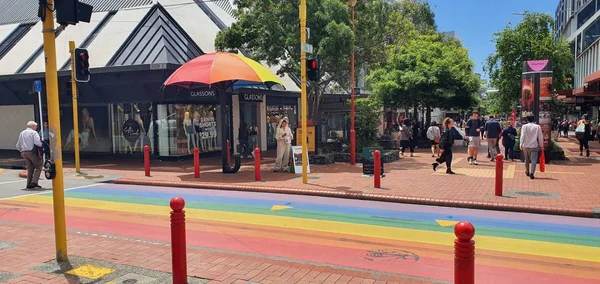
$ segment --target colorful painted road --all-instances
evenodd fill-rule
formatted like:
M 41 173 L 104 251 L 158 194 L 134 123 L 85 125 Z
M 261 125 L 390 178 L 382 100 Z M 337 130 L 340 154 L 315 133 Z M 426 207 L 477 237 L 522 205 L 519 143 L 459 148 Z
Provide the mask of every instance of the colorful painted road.
M 169 199 L 181 195 L 186 201 L 187 229 L 188 245 L 198 246 L 336 265 L 447 280 L 453 280 L 453 225 L 460 220 L 468 220 L 476 226 L 476 283 L 600 283 L 600 219 L 586 219 L 539 215 L 446 208 L 299 196 L 173 188 L 148 187 L 103 184 L 66 191 L 67 223 L 71 232 L 89 232 L 165 242 L 169 242 Z M 52 199 L 49 193 L 0 200 L 0 220 L 52 225 Z

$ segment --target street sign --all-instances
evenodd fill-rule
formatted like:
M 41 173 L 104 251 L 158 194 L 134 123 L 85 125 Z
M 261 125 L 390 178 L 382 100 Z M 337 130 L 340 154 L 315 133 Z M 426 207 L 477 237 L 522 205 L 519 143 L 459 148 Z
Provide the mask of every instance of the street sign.
M 41 92 L 42 87 L 41 82 L 40 80 L 36 80 L 33 85 L 34 87 L 34 92 Z
M 303 52 L 311 54 L 313 53 L 313 46 L 311 44 L 305 43 L 301 46 Z

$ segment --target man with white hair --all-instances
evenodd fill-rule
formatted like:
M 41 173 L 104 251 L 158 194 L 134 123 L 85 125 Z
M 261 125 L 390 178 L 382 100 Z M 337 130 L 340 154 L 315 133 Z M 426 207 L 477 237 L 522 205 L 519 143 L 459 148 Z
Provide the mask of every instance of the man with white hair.
M 27 169 L 27 189 L 41 188 L 38 183 L 42 168 L 42 164 L 38 149 L 43 148 L 40 136 L 36 130 L 37 128 L 37 123 L 33 121 L 29 121 L 27 124 L 27 128 L 20 133 L 16 147 L 17 150 L 21 153 L 21 157 L 25 158 Z

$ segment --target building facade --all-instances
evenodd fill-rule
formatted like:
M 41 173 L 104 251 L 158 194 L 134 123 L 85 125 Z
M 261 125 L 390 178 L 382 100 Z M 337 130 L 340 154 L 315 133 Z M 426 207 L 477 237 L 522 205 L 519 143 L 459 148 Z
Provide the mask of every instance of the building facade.
M 242 138 L 238 129 L 255 125 L 258 129 L 257 144 L 263 151 L 273 147 L 276 121 L 285 116 L 289 117 L 291 127 L 296 128 L 299 116 L 299 88 L 296 79 L 282 75 L 283 88 L 268 89 L 263 86 L 237 83 L 225 93 L 227 100 L 226 110 L 219 107 L 219 92 L 206 86 L 190 90 L 177 88 L 161 89 L 161 85 L 171 73 L 184 63 L 202 54 L 215 52 L 214 43 L 217 33 L 234 23 L 231 0 L 201 1 L 165 0 L 158 2 L 150 0 L 83 0 L 94 7 L 91 22 L 56 28 L 56 52 L 59 71 L 59 93 L 63 152 L 73 151 L 73 124 L 79 123 L 80 151 L 84 153 L 132 155 L 141 153 L 144 146 L 148 145 L 157 157 L 177 157 L 190 155 L 196 146 L 204 153 L 220 151 L 222 134 L 232 140 L 232 148 L 236 152 Z M 37 95 L 31 91 L 34 80 L 42 80 L 42 119 L 47 122 L 44 74 L 44 60 L 40 21 L 37 15 L 37 1 L 7 0 L 0 2 L 0 133 L 0 149 L 14 149 L 19 132 L 29 120 L 40 121 Z M 79 121 L 74 122 L 72 118 L 69 41 L 75 41 L 77 47 L 88 49 L 90 56 L 91 82 L 78 84 L 78 101 Z M 222 133 L 221 124 L 226 124 L 229 133 Z M 278 66 L 270 66 L 274 74 Z
M 574 57 L 573 76 L 573 90 L 566 97 L 563 101 L 575 104 L 575 109 L 581 113 L 587 113 L 595 119 L 599 118 L 600 94 L 600 41 L 600 4 L 600 0 L 560 0 L 555 13 L 555 30 L 557 31 L 556 38 L 563 37 L 569 41 L 572 53 Z

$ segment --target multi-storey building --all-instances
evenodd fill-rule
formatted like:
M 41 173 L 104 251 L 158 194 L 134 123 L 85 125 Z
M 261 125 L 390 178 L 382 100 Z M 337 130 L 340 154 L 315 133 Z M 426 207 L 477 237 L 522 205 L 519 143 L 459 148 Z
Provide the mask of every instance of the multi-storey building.
M 560 0 L 555 13 L 555 22 L 556 38 L 563 37 L 569 41 L 572 53 L 574 57 L 573 76 L 573 86 L 572 95 L 570 99 L 576 103 L 577 109 L 584 113 L 589 113 L 594 119 L 598 119 L 598 107 L 600 104 L 600 43 L 598 40 L 600 37 L 600 0 Z

